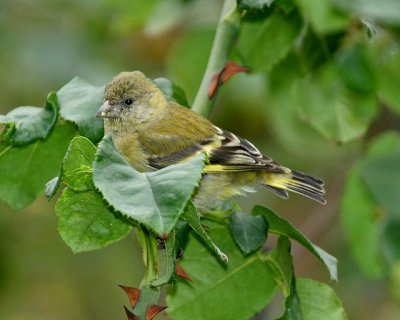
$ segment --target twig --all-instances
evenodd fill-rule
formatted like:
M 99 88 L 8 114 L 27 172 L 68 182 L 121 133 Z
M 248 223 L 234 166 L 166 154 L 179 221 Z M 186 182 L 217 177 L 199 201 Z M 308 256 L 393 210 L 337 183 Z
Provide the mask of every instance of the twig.
M 216 31 L 216 33 L 208 62 L 203 78 L 193 104 L 192 109 L 204 116 L 208 116 L 211 110 L 216 97 L 216 95 L 211 99 L 208 98 L 208 91 L 210 84 L 213 75 L 221 70 L 225 65 L 229 57 L 229 55 L 236 40 L 239 32 L 240 24 L 240 16 L 237 10 L 237 5 L 236 0 L 225 0 L 224 3 L 221 15 Z

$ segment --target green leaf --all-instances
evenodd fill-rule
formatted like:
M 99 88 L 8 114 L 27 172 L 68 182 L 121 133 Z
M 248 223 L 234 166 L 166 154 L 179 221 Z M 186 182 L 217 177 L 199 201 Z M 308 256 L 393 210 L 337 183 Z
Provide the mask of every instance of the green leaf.
M 345 236 L 349 242 L 349 247 L 362 273 L 369 278 L 378 278 L 382 277 L 386 269 L 382 255 L 380 241 L 381 225 L 383 218 L 361 178 L 359 165 L 355 165 L 348 174 L 341 205 L 341 216 L 342 224 Z
M 171 99 L 181 105 L 187 107 L 189 107 L 188 101 L 187 101 L 185 93 L 182 88 L 181 88 L 168 79 L 166 78 L 156 78 L 158 79 L 153 79 L 153 81 L 163 92 L 169 99 Z
M 361 93 L 362 94 L 367 94 L 372 92 L 375 90 L 377 81 L 373 67 L 369 59 L 366 46 L 363 44 L 357 42 L 343 48 L 336 54 L 335 59 L 343 79 L 347 86 L 351 89 Z
M 400 25 L 400 5 L 399 1 L 395 0 L 382 0 L 378 1 L 372 0 L 354 0 L 350 1 L 346 0 L 332 0 L 331 2 L 339 8 L 344 10 L 353 15 L 358 15 L 365 19 L 375 21 L 379 21 L 386 24 Z
M 400 226 L 400 218 L 390 218 L 386 221 L 382 235 L 382 247 L 383 253 L 386 259 L 389 263 L 391 267 L 395 267 L 396 263 L 400 263 L 400 234 L 399 230 Z
M 55 195 L 58 191 L 61 186 L 61 181 L 62 181 L 58 175 L 57 177 L 55 177 L 46 183 L 45 188 L 45 194 L 46 198 L 50 201 Z
M 60 107 L 60 113 L 63 118 L 76 124 L 79 129 L 81 134 L 95 143 L 101 140 L 104 134 L 103 120 L 100 118 L 96 118 L 95 114 L 101 106 L 103 102 L 104 91 L 105 87 L 103 86 L 94 86 L 85 80 L 78 77 L 75 77 L 57 92 L 58 99 Z
M 295 12 L 288 17 L 277 11 L 266 19 L 256 23 L 244 23 L 242 26 L 238 44 L 238 48 L 246 65 L 255 71 L 268 71 L 279 62 L 283 60 L 293 46 L 295 40 L 301 31 L 302 22 L 299 16 Z
M 8 138 L 13 146 L 23 146 L 34 142 L 39 139 L 45 139 L 49 134 L 57 119 L 58 107 L 56 94 L 53 92 L 48 95 L 44 109 L 43 108 L 28 106 L 19 107 L 11 111 L 5 116 L 0 115 L 0 123 L 14 123 L 15 127 L 7 134 L 7 140 Z
M 399 197 L 400 175 L 400 170 L 399 166 L 400 162 L 400 138 L 397 147 L 388 154 L 366 158 L 362 161 L 360 169 L 361 169 L 361 175 L 369 190 L 372 194 L 378 204 L 387 210 L 397 214 L 400 219 L 400 201 Z
M 258 10 L 262 10 L 266 7 L 268 7 L 275 1 L 273 0 L 237 0 L 238 6 L 244 9 L 251 9 Z
M 343 30 L 347 27 L 348 21 L 348 17 L 331 5 L 331 0 L 295 0 L 302 13 L 306 21 L 308 21 L 316 32 L 321 33 L 326 33 L 335 32 Z
M 341 302 L 331 287 L 323 283 L 308 279 L 297 279 L 297 290 L 301 303 L 301 307 L 304 320 L 348 320 L 347 316 Z
M 76 192 L 69 188 L 66 188 L 56 203 L 55 210 L 58 220 L 58 230 L 62 238 L 71 249 L 75 253 L 93 250 L 102 248 L 127 236 L 131 229 L 131 225 L 115 216 L 113 212 L 108 209 L 107 204 L 102 198 L 100 194 L 93 190 L 82 192 Z
M 235 241 L 244 254 L 248 254 L 260 248 L 265 242 L 267 238 L 268 225 L 263 216 L 252 216 L 248 214 L 241 212 L 234 212 L 230 217 L 230 227 L 232 235 Z
M 10 146 L 7 147 L 0 152 L 0 199 L 5 202 L 15 210 L 20 209 L 30 204 L 44 189 L 46 182 L 58 174 L 60 170 L 61 163 L 70 141 L 76 133 L 75 127 L 70 124 L 65 124 L 61 125 L 57 125 L 45 141 L 38 140 L 34 143 L 21 148 L 17 148 Z
M 341 207 L 341 215 L 344 232 L 350 243 L 350 247 L 358 265 L 363 274 L 371 278 L 380 278 L 385 274 L 388 268 L 383 257 L 383 251 L 385 248 L 382 238 L 385 234 L 384 229 L 386 228 L 388 221 L 384 208 L 389 209 L 389 214 L 396 218 L 398 217 L 398 208 L 395 195 L 398 187 L 391 185 L 392 181 L 398 179 L 398 173 L 393 166 L 392 157 L 397 155 L 400 148 L 400 135 L 396 132 L 389 132 L 374 139 L 370 144 L 366 153 L 365 157 L 355 164 L 350 172 L 344 191 Z M 390 163 L 380 163 L 381 159 Z M 377 170 L 377 172 L 371 172 L 371 170 Z M 378 190 L 379 186 L 383 190 Z
M 157 234 L 163 237 L 171 232 L 185 208 L 200 180 L 204 166 L 204 155 L 200 155 L 184 163 L 170 166 L 154 172 L 144 173 L 136 172 L 116 150 L 110 136 L 106 136 L 99 145 L 93 168 L 93 180 L 95 185 L 102 193 L 105 198 L 116 210 L 153 230 Z
M 293 275 L 292 264 L 291 248 L 291 244 L 288 238 L 284 236 L 279 236 L 277 246 L 271 252 L 265 256 L 265 260 L 270 268 L 274 276 L 275 281 L 277 285 L 283 293 L 285 297 L 288 297 L 290 294 L 291 283 Z
M 230 260 L 228 264 L 223 264 L 207 251 L 202 241 L 191 235 L 185 254 L 180 263 L 192 278 L 194 282 L 179 282 L 173 289 L 168 292 L 167 301 L 168 307 L 167 312 L 176 320 L 184 319 L 201 320 L 207 315 L 207 320 L 218 320 L 223 319 L 236 320 L 249 319 L 262 309 L 271 299 L 275 292 L 275 284 L 271 273 L 262 260 L 260 255 L 256 254 L 244 257 L 234 242 L 226 225 L 208 221 L 207 226 L 211 236 L 222 249 L 229 254 Z
M 291 253 L 291 244 L 288 238 L 284 236 L 279 236 L 277 247 L 267 255 L 265 256 L 265 260 L 272 271 L 276 283 L 283 293 L 285 298 L 284 314 L 277 320 L 302 320 L 302 316 L 299 298 L 296 289 L 296 280 L 294 275 L 293 264 Z
M 394 44 L 390 43 L 387 48 L 385 47 L 383 52 L 378 51 L 375 55 L 375 61 L 377 61 L 376 69 L 376 73 L 378 78 L 379 90 L 379 96 L 382 101 L 394 112 L 400 115 L 400 91 L 397 84 L 400 83 L 400 68 L 398 67 L 400 64 L 400 50 L 398 49 L 393 52 L 393 48 Z
M 297 102 L 299 107 L 299 115 L 304 121 L 308 122 L 325 138 L 337 142 L 348 142 L 363 135 L 372 121 L 375 117 L 377 111 L 376 98 L 372 95 L 357 95 L 347 90 L 344 86 L 336 69 L 330 64 L 321 69 L 313 78 L 306 78 L 297 82 L 294 88 L 294 98 Z
M 268 223 L 269 227 L 269 232 L 288 237 L 293 239 L 297 241 L 301 244 L 317 257 L 320 261 L 324 263 L 329 272 L 331 280 L 337 280 L 337 259 L 326 252 L 322 249 L 315 245 L 307 238 L 293 226 L 287 221 L 271 210 L 263 206 L 257 205 L 252 210 L 252 215 L 263 215 L 266 219 Z
M 96 148 L 91 141 L 84 137 L 78 136 L 73 139 L 70 144 L 63 161 L 62 178 L 63 181 L 67 186 L 76 191 L 83 191 L 93 189 L 92 174 L 92 164 L 95 158 Z
M 293 275 L 291 282 L 290 292 L 289 296 L 286 297 L 285 302 L 285 307 L 284 314 L 279 318 L 276 320 L 302 320 L 307 318 L 304 318 L 302 313 L 300 299 L 297 290 L 295 277 Z
M 187 206 L 184 213 L 183 212 L 182 218 L 187 221 L 190 226 L 196 233 L 204 242 L 219 258 L 222 262 L 227 263 L 228 261 L 228 257 L 211 239 L 204 229 L 201 223 L 200 217 L 194 204 L 190 201 Z

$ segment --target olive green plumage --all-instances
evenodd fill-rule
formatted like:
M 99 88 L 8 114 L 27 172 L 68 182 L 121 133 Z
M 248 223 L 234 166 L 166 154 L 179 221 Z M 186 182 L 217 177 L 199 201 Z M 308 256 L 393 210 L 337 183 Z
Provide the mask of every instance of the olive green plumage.
M 105 133 L 111 135 L 117 149 L 136 170 L 143 172 L 156 170 L 172 164 L 184 161 L 201 152 L 205 152 L 208 156 L 208 162 L 205 167 L 205 173 L 195 196 L 194 200 L 199 209 L 204 210 L 217 207 L 226 199 L 236 195 L 240 195 L 253 191 L 253 186 L 260 184 L 266 187 L 283 198 L 288 198 L 287 190 L 304 195 L 321 203 L 325 203 L 323 181 L 319 179 L 287 168 L 280 165 L 267 156 L 261 154 L 259 150 L 248 141 L 213 125 L 210 121 L 198 114 L 169 100 L 157 86 L 140 71 L 119 73 L 107 86 L 105 92 L 104 103 L 97 114 L 105 119 Z

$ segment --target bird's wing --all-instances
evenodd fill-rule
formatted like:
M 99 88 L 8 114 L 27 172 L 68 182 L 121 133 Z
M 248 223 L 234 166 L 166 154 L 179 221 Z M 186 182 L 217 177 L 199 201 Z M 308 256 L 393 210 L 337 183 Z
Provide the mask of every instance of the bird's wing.
M 228 171 L 232 172 L 245 171 L 257 171 L 259 170 L 278 173 L 286 173 L 287 169 L 281 166 L 270 158 L 264 155 L 251 143 L 247 140 L 237 136 L 231 132 L 215 127 L 216 133 L 218 138 L 221 142 L 220 146 L 216 148 L 210 148 L 209 153 L 208 151 L 209 163 L 206 167 L 206 172 L 215 172 Z
M 171 139 L 181 145 L 178 150 L 160 155 L 152 156 L 148 159 L 149 165 L 155 169 L 159 169 L 169 165 L 184 161 L 202 152 L 206 153 L 208 157 L 208 162 L 205 168 L 205 172 L 232 172 L 255 171 L 261 170 L 270 172 L 281 173 L 286 173 L 287 169 L 281 166 L 270 158 L 261 154 L 261 152 L 251 143 L 247 140 L 237 136 L 230 132 L 214 126 L 212 135 L 207 137 L 202 136 L 200 140 L 192 141 L 183 136 L 176 136 Z

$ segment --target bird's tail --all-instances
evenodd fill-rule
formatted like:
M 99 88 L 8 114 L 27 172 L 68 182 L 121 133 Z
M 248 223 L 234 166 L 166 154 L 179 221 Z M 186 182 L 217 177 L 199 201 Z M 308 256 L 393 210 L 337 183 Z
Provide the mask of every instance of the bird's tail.
M 327 203 L 324 197 L 325 193 L 324 186 L 324 182 L 319 178 L 296 171 L 291 170 L 287 173 L 268 173 L 264 181 L 263 186 L 280 196 L 286 199 L 289 197 L 287 190 L 289 191 L 297 193 L 312 199 L 322 204 Z

